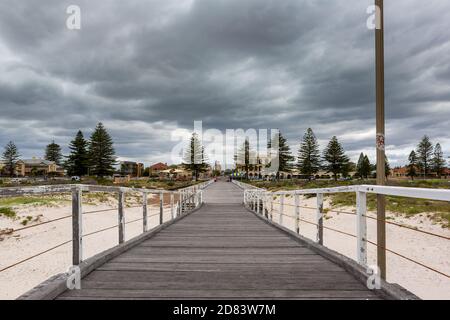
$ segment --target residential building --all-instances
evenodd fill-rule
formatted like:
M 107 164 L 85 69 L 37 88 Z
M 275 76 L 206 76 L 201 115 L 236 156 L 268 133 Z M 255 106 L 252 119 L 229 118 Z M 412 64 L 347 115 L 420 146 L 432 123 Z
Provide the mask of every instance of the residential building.
M 121 161 L 120 164 L 120 171 L 122 175 L 128 175 L 131 177 L 142 177 L 144 172 L 144 164 L 131 161 Z
M 248 165 L 248 178 L 250 179 L 259 178 L 263 178 L 265 174 L 264 174 L 263 170 L 265 166 L 262 159 L 258 157 L 255 161 L 250 161 L 254 163 Z M 235 166 L 235 175 L 237 176 L 244 177 L 247 173 L 247 169 L 245 165 L 246 164 L 236 163 Z
M 155 175 L 155 176 L 160 174 L 160 172 L 164 171 L 168 169 L 169 169 L 167 163 L 163 163 L 159 162 L 159 163 L 154 164 L 150 166 L 149 171 L 150 169 L 150 175 Z
M 166 169 L 159 172 L 159 178 L 162 180 L 192 180 L 193 178 L 193 173 L 192 171 L 187 169 L 182 165 L 178 165 L 177 167 L 171 168 Z M 212 172 L 213 174 L 212 168 L 209 164 L 205 172 L 203 172 L 199 173 L 199 177 L 198 178 L 202 180 L 205 179 L 212 177 Z
M 192 180 L 192 172 L 183 168 L 180 166 L 176 167 L 178 168 L 171 168 L 164 170 L 159 171 L 158 175 L 161 180 Z
M 113 183 L 116 184 L 121 184 L 130 182 L 131 179 L 130 175 L 119 175 L 115 174 L 114 176 L 113 174 Z
M 16 174 L 19 176 L 36 176 L 57 175 L 61 176 L 64 175 L 64 171 L 62 167 L 58 166 L 55 162 L 43 159 L 37 158 L 30 159 L 26 159 L 20 160 L 16 163 Z
M 404 167 L 397 167 L 392 169 L 390 173 L 390 177 L 395 178 L 408 178 L 407 174 L 408 172 L 408 167 L 406 166 Z M 419 172 L 418 169 L 417 172 Z
M 403 166 L 405 167 L 397 167 L 391 170 L 390 177 L 393 178 L 406 179 L 410 178 L 408 175 L 408 166 Z M 442 174 L 441 173 L 441 178 L 445 178 L 449 176 L 450 176 L 450 169 L 448 168 L 444 168 Z M 438 178 L 438 174 L 432 170 L 428 173 L 427 178 Z M 419 169 L 421 168 L 416 168 L 416 176 L 419 178 L 423 177 L 423 172 Z

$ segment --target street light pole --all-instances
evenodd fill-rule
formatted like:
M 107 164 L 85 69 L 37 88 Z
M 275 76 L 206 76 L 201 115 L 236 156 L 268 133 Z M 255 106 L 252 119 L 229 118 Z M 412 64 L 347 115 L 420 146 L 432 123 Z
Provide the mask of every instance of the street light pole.
M 385 103 L 384 80 L 384 13 L 383 0 L 375 0 L 377 19 L 377 25 L 375 31 L 376 65 L 376 143 L 377 185 L 385 185 Z M 385 196 L 377 194 L 377 263 L 380 270 L 381 279 L 386 279 L 386 235 L 385 212 Z

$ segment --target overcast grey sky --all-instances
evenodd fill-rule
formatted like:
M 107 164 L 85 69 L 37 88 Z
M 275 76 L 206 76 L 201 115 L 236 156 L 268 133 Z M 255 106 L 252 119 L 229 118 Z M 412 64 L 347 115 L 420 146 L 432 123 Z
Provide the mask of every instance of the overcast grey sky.
M 323 148 L 330 137 L 336 134 L 354 160 L 361 151 L 374 155 L 374 98 L 374 32 L 366 28 L 367 8 L 374 0 L 103 0 L 89 1 L 71 0 L 1 0 L 0 8 L 0 145 L 4 146 L 10 139 L 15 141 L 24 157 L 42 156 L 45 145 L 53 139 L 67 150 L 67 145 L 79 128 L 88 136 L 97 122 L 102 121 L 113 136 L 119 158 L 149 162 L 167 161 L 174 143 L 170 138 L 174 130 L 192 130 L 194 120 L 202 120 L 204 128 L 280 128 L 296 154 L 300 139 L 307 128 L 312 126 Z M 386 0 L 386 132 L 387 154 L 393 165 L 404 163 L 410 151 L 424 134 L 429 135 L 433 142 L 440 142 L 446 155 L 450 153 L 450 0 Z M 82 30 L 72 31 L 66 28 L 66 9 L 71 3 L 81 7 Z

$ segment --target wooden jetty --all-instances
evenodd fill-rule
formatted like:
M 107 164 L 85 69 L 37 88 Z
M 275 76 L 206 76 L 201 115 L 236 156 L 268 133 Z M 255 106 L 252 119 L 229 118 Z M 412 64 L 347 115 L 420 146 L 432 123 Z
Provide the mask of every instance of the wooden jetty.
M 22 296 L 21 299 L 250 299 L 408 299 L 416 297 L 398 286 L 383 282 L 381 290 L 369 290 L 366 284 L 366 271 L 353 261 L 281 227 L 250 211 L 243 206 L 243 190 L 233 183 L 218 181 L 203 189 L 203 205 L 189 214 L 177 218 L 130 241 L 124 243 L 82 263 L 81 290 L 68 290 L 65 286 L 66 275 L 56 276 Z

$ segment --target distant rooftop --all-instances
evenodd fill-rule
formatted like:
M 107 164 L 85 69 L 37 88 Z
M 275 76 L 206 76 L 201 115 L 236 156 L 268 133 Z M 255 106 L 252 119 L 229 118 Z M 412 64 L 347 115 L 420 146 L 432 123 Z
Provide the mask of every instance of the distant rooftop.
M 159 162 L 160 163 L 153 164 L 150 168 L 153 170 L 163 170 L 167 168 L 168 167 L 167 164 Z
M 21 162 L 22 162 L 27 165 L 41 165 L 39 164 L 49 165 L 56 164 L 54 163 L 56 162 L 43 159 L 37 158 L 34 158 L 30 159 L 22 159 L 18 161 Z

